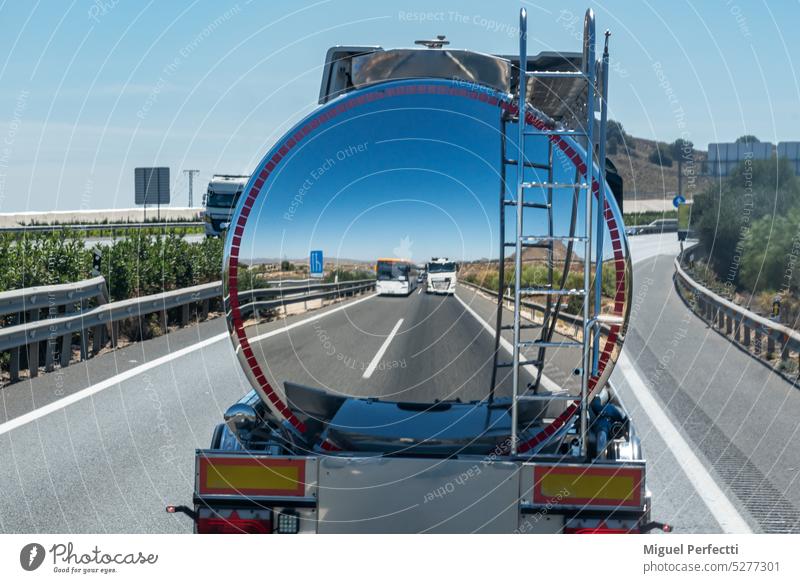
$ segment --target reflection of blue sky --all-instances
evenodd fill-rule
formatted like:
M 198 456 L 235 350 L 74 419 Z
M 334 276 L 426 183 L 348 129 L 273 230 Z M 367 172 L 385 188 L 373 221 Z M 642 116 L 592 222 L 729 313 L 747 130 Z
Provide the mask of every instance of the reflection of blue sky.
M 436 95 L 403 95 L 364 104 L 329 121 L 301 142 L 279 166 L 263 188 L 247 224 L 240 257 L 244 261 L 284 257 L 296 259 L 307 257 L 310 249 L 322 249 L 328 259 L 335 257 L 370 261 L 380 256 L 403 256 L 421 262 L 432 256 L 447 256 L 461 261 L 498 256 L 500 169 L 500 108 L 464 97 Z M 571 190 L 554 190 L 555 234 L 567 235 L 573 195 Z M 529 209 L 525 211 L 526 234 L 546 234 L 546 211 Z M 547 158 L 546 138 L 529 140 L 528 159 L 544 162 Z M 556 157 L 554 180 L 561 182 L 574 182 L 574 167 Z M 507 240 L 513 240 L 513 208 L 507 210 Z M 528 191 L 528 201 L 544 201 L 543 192 Z M 582 233 L 583 203 L 579 204 L 577 235 Z M 507 179 L 513 184 L 516 167 L 508 167 Z M 546 179 L 530 170 L 526 180 Z M 510 139 L 509 156 L 513 156 L 514 139 Z M 508 125 L 510 134 L 516 133 L 516 126 Z

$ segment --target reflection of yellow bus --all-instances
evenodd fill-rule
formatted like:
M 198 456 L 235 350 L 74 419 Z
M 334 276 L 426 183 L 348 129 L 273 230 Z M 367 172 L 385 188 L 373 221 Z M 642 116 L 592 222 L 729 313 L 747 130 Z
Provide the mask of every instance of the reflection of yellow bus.
M 417 287 L 417 274 L 416 265 L 408 260 L 392 258 L 378 258 L 376 266 L 376 275 L 377 281 L 376 286 L 377 292 L 381 295 L 408 295 Z

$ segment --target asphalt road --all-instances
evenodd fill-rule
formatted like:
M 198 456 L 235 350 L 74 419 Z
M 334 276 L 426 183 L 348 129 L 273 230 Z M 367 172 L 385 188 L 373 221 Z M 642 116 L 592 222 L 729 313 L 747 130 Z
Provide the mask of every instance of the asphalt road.
M 208 446 L 212 430 L 229 404 L 250 389 L 226 338 L 223 318 L 136 345 L 0 390 L 0 532 L 188 532 L 192 528 L 187 518 L 163 514 L 166 503 L 189 503 L 193 484 L 193 449 Z M 615 369 L 613 380 L 633 418 L 648 460 L 648 486 L 653 494 L 654 518 L 672 524 L 677 532 L 716 532 L 741 530 L 736 524 L 772 531 L 788 528 L 800 505 L 800 490 L 796 478 L 800 465 L 797 430 L 800 396 L 794 387 L 739 350 L 691 314 L 673 290 L 671 259 L 677 248 L 673 235 L 632 238 L 635 288 L 631 329 L 624 348 L 630 365 Z M 253 332 L 268 336 L 255 344 L 270 355 L 269 376 L 358 395 L 429 401 L 434 398 L 480 399 L 489 387 L 492 336 L 480 320 L 493 323 L 491 301 L 462 287 L 455 298 L 420 294 L 405 298 L 360 298 L 344 309 L 329 308 L 267 325 Z M 572 357 L 566 352 L 555 356 L 553 369 L 544 372 L 559 383 Z M 326 316 L 280 333 L 278 327 L 330 311 Z

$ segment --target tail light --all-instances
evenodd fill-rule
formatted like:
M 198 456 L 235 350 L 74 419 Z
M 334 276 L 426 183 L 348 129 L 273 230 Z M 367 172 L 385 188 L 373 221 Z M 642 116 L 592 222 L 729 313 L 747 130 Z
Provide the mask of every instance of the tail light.
M 566 527 L 563 532 L 566 534 L 638 534 L 637 530 L 618 529 L 601 527 L 577 528 L 572 528 Z
M 202 512 L 196 521 L 196 530 L 198 534 L 269 534 L 273 533 L 272 524 L 272 512 L 268 510 L 233 510 L 226 517 L 221 513 Z

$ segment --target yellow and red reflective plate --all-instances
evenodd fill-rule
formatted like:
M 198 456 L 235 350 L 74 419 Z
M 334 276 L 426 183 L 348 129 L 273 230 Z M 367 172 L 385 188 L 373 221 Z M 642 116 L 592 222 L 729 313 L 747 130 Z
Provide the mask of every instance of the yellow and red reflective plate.
M 533 503 L 548 505 L 569 505 L 636 508 L 642 507 L 642 488 L 644 476 L 644 468 L 634 466 L 608 466 L 594 465 L 580 466 L 542 465 L 536 464 L 534 470 Z
M 213 495 L 290 496 L 303 496 L 305 492 L 305 460 L 278 458 L 252 457 L 201 457 L 199 459 L 198 494 L 203 495 Z

